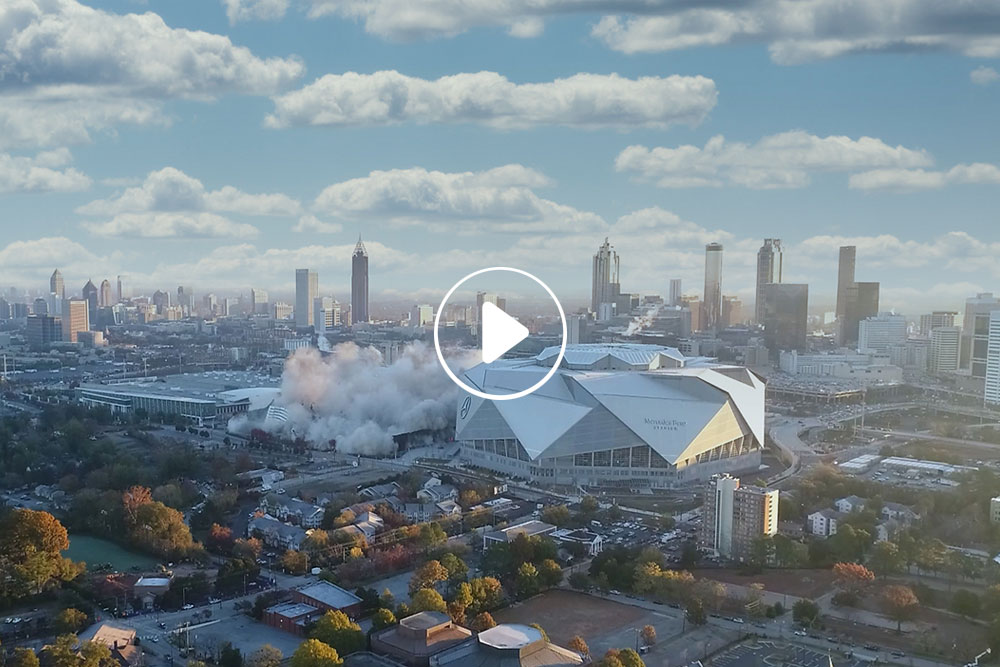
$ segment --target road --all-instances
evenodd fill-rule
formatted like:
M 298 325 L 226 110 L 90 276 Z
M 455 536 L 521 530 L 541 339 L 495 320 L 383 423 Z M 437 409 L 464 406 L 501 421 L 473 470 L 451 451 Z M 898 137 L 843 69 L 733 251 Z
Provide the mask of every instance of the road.
M 934 435 L 929 433 L 905 431 L 891 430 L 890 431 L 877 429 L 865 428 L 863 432 L 873 435 L 879 435 L 885 437 L 892 437 L 931 441 L 977 447 L 994 450 L 1000 449 L 1000 445 L 993 443 Z

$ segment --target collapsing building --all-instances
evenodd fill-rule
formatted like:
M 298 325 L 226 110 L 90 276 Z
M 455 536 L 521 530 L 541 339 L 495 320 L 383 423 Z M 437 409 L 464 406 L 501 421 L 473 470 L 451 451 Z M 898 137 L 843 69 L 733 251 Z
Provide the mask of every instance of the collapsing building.
M 513 477 L 558 484 L 664 488 L 709 478 L 718 473 L 759 468 L 763 440 L 765 381 L 745 368 L 719 364 L 703 357 L 687 357 L 672 347 L 632 344 L 587 344 L 567 346 L 560 368 L 544 386 L 530 395 L 512 401 L 491 401 L 464 393 L 459 397 L 455 432 L 463 460 Z M 462 380 L 485 393 L 511 393 L 530 387 L 543 377 L 559 355 L 555 346 L 528 360 L 500 360 L 464 371 Z

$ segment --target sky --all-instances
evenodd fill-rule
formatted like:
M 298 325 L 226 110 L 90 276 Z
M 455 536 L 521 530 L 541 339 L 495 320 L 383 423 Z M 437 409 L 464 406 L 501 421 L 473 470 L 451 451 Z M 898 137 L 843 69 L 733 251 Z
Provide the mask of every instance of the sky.
M 858 245 L 857 280 L 882 282 L 882 305 L 913 316 L 934 309 L 960 310 L 966 296 L 1000 288 L 1000 5 L 993 0 L 742 0 L 269 0 L 5 0 L 0 3 L 0 285 L 43 290 L 54 267 L 62 269 L 68 291 L 124 273 L 138 293 L 189 285 L 221 294 L 248 293 L 252 286 L 290 294 L 296 267 L 317 269 L 322 293 L 349 301 L 350 255 L 360 234 L 369 252 L 372 300 L 431 302 L 471 270 L 497 265 L 521 267 L 547 282 L 570 309 L 589 300 L 591 257 L 606 236 L 620 253 L 622 290 L 666 295 L 670 278 L 683 278 L 685 294 L 702 292 L 705 242 L 724 244 L 723 292 L 753 301 L 755 253 L 764 237 L 783 239 L 786 282 L 808 282 L 812 307 L 832 309 L 838 245 Z

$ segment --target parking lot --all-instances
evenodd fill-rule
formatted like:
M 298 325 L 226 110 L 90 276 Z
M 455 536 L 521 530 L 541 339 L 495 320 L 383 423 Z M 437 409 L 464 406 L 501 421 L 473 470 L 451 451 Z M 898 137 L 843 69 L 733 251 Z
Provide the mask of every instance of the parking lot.
M 842 654 L 833 652 L 827 653 L 817 650 L 776 641 L 763 640 L 740 644 L 712 658 L 708 664 L 712 667 L 757 667 L 761 665 L 786 665 L 796 667 L 829 667 L 830 663 L 836 667 L 861 667 L 871 664 L 872 659 L 857 655 L 846 657 Z

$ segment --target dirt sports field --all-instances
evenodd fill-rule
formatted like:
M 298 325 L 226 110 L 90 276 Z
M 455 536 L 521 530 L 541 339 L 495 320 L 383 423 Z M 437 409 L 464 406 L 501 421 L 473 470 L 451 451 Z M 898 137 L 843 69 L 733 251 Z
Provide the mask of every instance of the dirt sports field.
M 566 590 L 552 590 L 546 593 L 494 614 L 497 623 L 536 623 L 545 629 L 551 640 L 558 645 L 565 646 L 573 636 L 578 635 L 587 638 L 606 635 L 622 627 L 633 625 L 648 613 L 643 609 Z
M 744 586 L 748 586 L 754 583 L 761 583 L 766 591 L 806 598 L 814 599 L 831 590 L 834 576 L 830 570 L 783 570 L 747 576 L 737 571 L 722 569 L 699 569 L 692 572 L 695 577 L 709 579 Z

